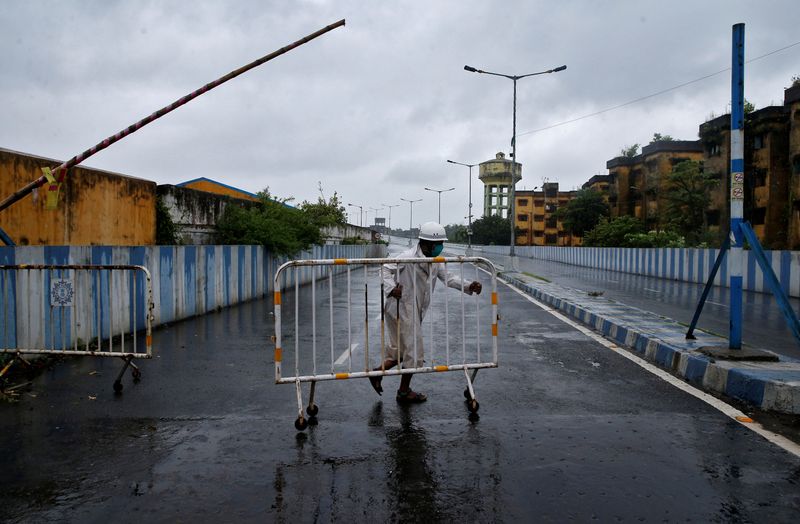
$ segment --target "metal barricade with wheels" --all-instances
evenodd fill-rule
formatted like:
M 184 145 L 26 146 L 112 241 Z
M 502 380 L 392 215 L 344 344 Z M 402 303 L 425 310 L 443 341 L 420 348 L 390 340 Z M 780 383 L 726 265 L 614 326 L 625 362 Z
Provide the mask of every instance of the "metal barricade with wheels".
M 464 394 L 469 412 L 475 417 L 479 408 L 474 386 L 478 369 L 498 367 L 497 333 L 498 329 L 496 269 L 490 260 L 482 257 L 436 257 L 432 258 L 413 258 L 298 260 L 285 263 L 276 271 L 274 293 L 275 346 L 274 359 L 276 384 L 295 384 L 298 415 L 294 425 L 301 431 L 316 420 L 319 409 L 316 403 L 316 383 L 322 381 L 455 371 L 463 371 L 466 382 Z M 469 296 L 460 292 L 458 298 L 447 292 L 434 293 L 435 279 L 428 278 L 431 294 L 430 309 L 420 323 L 412 322 L 413 342 L 399 351 L 413 351 L 415 366 L 404 366 L 400 357 L 397 369 L 387 369 L 384 365 L 391 340 L 389 321 L 397 322 L 395 334 L 402 330 L 399 298 L 397 315 L 387 320 L 387 300 L 391 303 L 385 281 L 397 283 L 395 267 L 441 264 L 445 270 L 455 269 L 461 287 L 467 280 L 467 271 L 477 280 L 490 280 L 485 293 Z M 310 382 L 309 400 L 304 412 L 302 387 L 303 382 Z M 285 360 L 294 360 L 293 375 L 285 375 L 282 365 Z M 420 314 L 418 302 L 412 299 L 413 317 Z M 421 340 L 425 340 L 424 362 L 417 356 L 423 357 Z M 407 291 L 417 295 L 416 278 L 413 288 Z
M 130 366 L 135 383 L 141 379 L 141 370 L 133 361 L 139 358 L 152 358 L 151 328 L 153 303 L 150 272 L 143 266 L 133 265 L 0 265 L 0 352 L 14 355 L 0 371 L 0 387 L 4 377 L 15 363 L 28 364 L 23 354 L 84 355 L 121 358 L 124 364 L 112 386 L 117 394 L 123 390 L 122 377 Z

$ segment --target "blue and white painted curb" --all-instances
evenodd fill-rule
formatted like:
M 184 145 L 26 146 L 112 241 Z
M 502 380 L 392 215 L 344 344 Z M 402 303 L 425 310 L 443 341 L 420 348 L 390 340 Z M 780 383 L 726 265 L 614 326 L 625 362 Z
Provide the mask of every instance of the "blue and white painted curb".
M 711 334 L 696 332 L 697 340 L 685 340 L 686 327 L 670 319 L 630 306 L 601 297 L 591 297 L 585 292 L 539 281 L 517 273 L 500 273 L 500 278 L 522 290 L 534 298 L 601 333 L 607 338 L 704 390 L 725 395 L 763 409 L 792 414 L 800 414 L 800 362 L 781 356 L 780 362 L 749 362 L 716 360 L 698 352 L 701 347 L 712 346 L 727 347 L 727 340 Z

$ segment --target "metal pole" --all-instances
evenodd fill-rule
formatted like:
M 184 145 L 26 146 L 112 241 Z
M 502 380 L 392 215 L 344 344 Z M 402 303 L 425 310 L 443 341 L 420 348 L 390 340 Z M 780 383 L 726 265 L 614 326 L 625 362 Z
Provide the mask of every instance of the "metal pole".
M 64 181 L 67 170 L 114 143 L 131 134 L 146 125 L 210 90 L 242 74 L 247 71 L 290 51 L 295 48 L 334 29 L 345 25 L 345 20 L 344 19 L 325 27 L 301 39 L 231 72 L 151 114 L 147 117 L 109 137 L 89 149 L 67 161 L 52 170 L 59 183 Z M 22 198 L 36 188 L 46 183 L 47 178 L 43 175 L 0 202 L 0 212 Z
M 471 197 L 472 193 L 471 188 L 471 181 L 472 179 L 471 174 L 471 170 L 474 165 L 469 165 L 469 200 L 468 223 L 468 249 L 471 249 L 471 244 L 472 228 L 471 224 L 472 212 L 472 201 Z
M 515 257 L 515 218 L 514 214 L 515 184 L 516 147 L 516 109 L 517 89 L 516 91 L 517 78 L 513 77 L 513 107 L 512 152 L 511 175 L 511 181 L 509 197 L 509 208 L 510 232 L 511 236 L 510 241 L 510 249 L 509 253 L 510 257 Z M 513 268 L 513 259 L 512 266 Z
M 440 225 L 441 223 L 441 192 L 440 190 L 438 193 L 438 219 L 437 221 Z
M 729 349 L 741 349 L 742 325 L 742 301 L 743 237 L 741 229 L 743 218 L 744 184 L 743 136 L 744 114 L 744 23 L 734 24 L 732 30 L 732 70 L 731 93 L 731 157 L 730 230 L 731 241 L 730 254 L 730 318 Z

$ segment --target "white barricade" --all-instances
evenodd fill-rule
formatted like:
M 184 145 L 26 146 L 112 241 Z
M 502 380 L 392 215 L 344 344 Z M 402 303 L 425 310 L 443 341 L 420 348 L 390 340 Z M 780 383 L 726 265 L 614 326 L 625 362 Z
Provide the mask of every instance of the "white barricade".
M 114 383 L 114 390 L 119 393 L 122 389 L 121 377 L 130 365 L 135 382 L 141 378 L 141 370 L 131 361 L 136 358 L 152 358 L 151 328 L 153 303 L 151 277 L 146 267 L 133 265 L 0 265 L 0 353 L 9 353 L 15 355 L 0 372 L 1 379 L 16 361 L 27 364 L 22 354 L 81 355 L 122 358 L 125 363 Z
M 316 381 L 453 371 L 464 371 L 467 386 L 464 392 L 470 413 L 475 415 L 479 407 L 473 386 L 478 369 L 498 367 L 497 330 L 497 292 L 496 269 L 490 260 L 480 257 L 437 257 L 433 258 L 412 258 L 297 260 L 285 263 L 276 271 L 274 292 L 275 344 L 275 380 L 277 384 L 296 384 L 298 416 L 294 426 L 303 431 L 319 411 L 314 401 Z M 435 279 L 428 277 L 431 294 L 429 310 L 420 324 L 412 321 L 413 345 L 400 350 L 398 369 L 385 369 L 390 336 L 388 322 L 397 321 L 396 332 L 401 332 L 400 300 L 388 296 L 384 276 L 396 284 L 395 266 L 440 264 L 467 286 L 473 281 L 490 279 L 481 294 L 449 293 L 447 288 L 434 293 Z M 403 351 L 411 351 L 418 363 L 424 361 L 422 366 L 403 367 Z M 304 415 L 301 385 L 310 381 L 309 402 Z M 312 271 L 310 285 L 300 286 L 297 271 Z M 386 312 L 396 300 L 398 311 L 394 321 Z M 294 374 L 286 376 L 282 365 L 286 361 L 292 362 Z M 423 348 L 417 348 L 417 329 L 422 329 Z M 412 300 L 412 318 L 419 314 L 417 300 Z M 415 277 L 412 288 L 402 291 L 417 296 Z

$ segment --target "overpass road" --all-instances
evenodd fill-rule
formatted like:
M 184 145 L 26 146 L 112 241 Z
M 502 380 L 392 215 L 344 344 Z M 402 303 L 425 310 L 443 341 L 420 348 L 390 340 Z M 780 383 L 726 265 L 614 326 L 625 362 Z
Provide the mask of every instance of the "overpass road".
M 124 394 L 115 397 L 110 388 L 120 363 L 87 358 L 63 361 L 37 378 L 17 403 L 0 403 L 0 521 L 11 522 L 337 521 L 520 521 L 613 520 L 793 522 L 800 511 L 800 458 L 655 375 L 501 284 L 500 289 L 500 368 L 480 372 L 476 385 L 481 407 L 479 420 L 469 420 L 462 395 L 463 377 L 454 372 L 416 376 L 412 386 L 430 395 L 427 404 L 399 406 L 392 397 L 398 378 L 384 378 L 385 395 L 379 398 L 364 379 L 321 383 L 318 388 L 319 424 L 296 433 L 293 386 L 273 385 L 271 301 L 256 301 L 165 327 L 154 332 L 155 359 L 142 363 L 143 381 L 135 386 L 126 379 Z
M 563 286 L 588 292 L 602 292 L 604 297 L 670 318 L 689 326 L 703 290 L 703 285 L 570 265 L 562 263 L 519 257 L 521 271 L 543 278 Z M 744 291 L 743 296 L 743 341 L 745 345 L 770 350 L 800 361 L 800 346 L 793 336 L 771 294 Z M 729 331 L 729 294 L 727 288 L 713 287 L 698 323 L 699 328 L 727 338 Z M 475 255 L 486 256 L 503 265 L 508 257 L 487 255 L 476 249 Z M 800 311 L 800 299 L 793 298 L 789 301 L 796 312 Z M 463 254 L 463 249 L 453 246 L 449 248 L 451 254 Z

